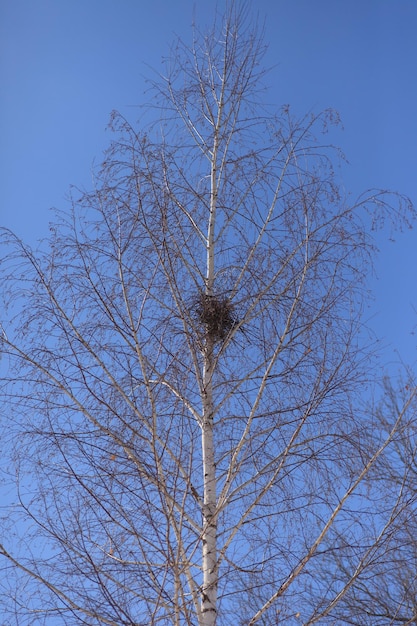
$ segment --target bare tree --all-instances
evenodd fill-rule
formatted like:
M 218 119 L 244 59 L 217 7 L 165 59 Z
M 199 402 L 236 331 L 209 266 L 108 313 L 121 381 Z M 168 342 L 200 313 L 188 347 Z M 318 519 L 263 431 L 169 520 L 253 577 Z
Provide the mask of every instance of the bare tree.
M 376 419 L 374 432 L 382 433 L 382 438 L 395 430 L 391 444 L 368 475 L 369 491 L 375 484 L 379 492 L 379 500 L 383 504 L 385 515 L 374 516 L 375 536 L 379 538 L 363 554 L 361 564 L 346 551 L 332 565 L 332 572 L 323 573 L 324 579 L 337 572 L 340 580 L 351 580 L 353 572 L 361 573 L 365 569 L 365 575 L 358 575 L 343 599 L 333 610 L 333 615 L 337 623 L 346 623 L 358 626 L 412 625 L 417 623 L 417 422 L 417 406 L 414 394 L 415 378 L 412 372 L 408 372 L 407 378 L 394 385 L 388 377 L 384 382 L 384 393 L 382 399 L 373 411 Z M 394 429 L 393 423 L 402 412 L 401 427 Z M 410 391 L 413 399 L 410 403 Z
M 3 364 L 10 368 L 3 378 L 5 437 L 10 437 L 18 495 L 7 511 L 0 553 L 6 572 L 3 594 L 15 598 L 9 623 L 142 625 L 289 624 L 324 622 L 367 570 L 366 555 L 379 540 L 374 531 L 382 519 L 389 534 L 392 513 L 379 504 L 378 489 L 367 479 L 378 460 L 385 456 L 403 422 L 402 408 L 388 431 L 376 430 L 374 419 L 357 400 L 369 392 L 366 381 L 370 365 L 361 318 L 363 284 L 373 254 L 364 209 L 379 220 L 389 211 L 398 222 L 412 213 L 406 200 L 375 191 L 350 204 L 340 192 L 332 166 L 335 155 L 322 134 L 335 119 L 331 111 L 295 121 L 286 106 L 276 117 L 261 105 L 263 33 L 252 26 L 244 8 L 232 5 L 206 36 L 196 31 L 191 47 L 177 41 L 162 76 L 153 85 L 159 121 L 140 132 L 118 113 L 111 118 L 115 137 L 91 192 L 75 192 L 71 212 L 57 215 L 48 245 L 35 252 L 7 231 L 3 234 L 9 253 L 3 264 L 2 283 L 10 309 L 2 344 Z M 320 573 L 345 555 L 355 558 L 359 569 L 339 584 L 323 580 Z

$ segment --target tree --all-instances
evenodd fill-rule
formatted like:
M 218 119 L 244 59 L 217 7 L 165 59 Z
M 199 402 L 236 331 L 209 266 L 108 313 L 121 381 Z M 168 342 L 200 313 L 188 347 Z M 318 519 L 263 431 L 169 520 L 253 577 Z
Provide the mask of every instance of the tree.
M 332 611 L 367 572 L 366 552 L 380 540 L 375 530 L 384 519 L 384 534 L 393 528 L 369 476 L 386 454 L 402 425 L 404 410 L 400 410 L 389 431 L 376 430 L 374 418 L 356 400 L 369 392 L 366 381 L 370 366 L 361 317 L 362 292 L 372 253 L 365 209 L 377 220 L 392 214 L 397 222 L 413 214 L 406 198 L 374 191 L 351 203 L 341 194 L 332 165 L 336 155 L 323 134 L 336 117 L 331 111 L 295 120 L 286 106 L 277 116 L 268 114 L 259 97 L 263 82 L 263 37 L 243 8 L 233 4 L 205 36 L 196 31 L 191 47 L 177 41 L 163 75 L 152 85 L 161 117 L 141 133 L 117 112 L 110 123 L 115 135 L 91 192 L 74 191 L 71 212 L 57 215 L 47 247 L 34 252 L 10 232 L 3 232 L 9 253 L 3 265 L 2 283 L 10 311 L 1 348 L 10 369 L 3 379 L 6 432 L 13 446 L 18 499 L 3 524 L 22 531 L 24 544 L 3 537 L 0 553 L 8 574 L 3 593 L 14 597 L 15 624 L 209 625 L 220 624 L 332 623 Z M 354 564 L 343 580 L 336 575 L 337 563 L 349 556 Z M 330 569 L 333 579 L 320 577 Z
M 403 412 L 402 425 L 396 431 L 388 451 L 374 467 L 368 478 L 371 489 L 373 482 L 379 486 L 380 495 L 389 517 L 379 519 L 378 539 L 365 554 L 367 572 L 352 586 L 350 591 L 335 610 L 334 615 L 338 623 L 348 623 L 356 626 L 411 625 L 417 623 L 417 528 L 416 524 L 417 516 L 416 462 L 417 448 L 417 409 L 415 397 L 410 403 L 410 390 L 415 389 L 415 376 L 409 370 L 404 380 L 403 375 L 395 386 L 389 378 L 384 379 L 384 395 L 374 410 L 377 430 L 385 435 L 393 431 L 393 420 Z M 349 577 L 355 564 L 349 554 L 344 554 L 337 562 L 337 570 L 341 577 Z

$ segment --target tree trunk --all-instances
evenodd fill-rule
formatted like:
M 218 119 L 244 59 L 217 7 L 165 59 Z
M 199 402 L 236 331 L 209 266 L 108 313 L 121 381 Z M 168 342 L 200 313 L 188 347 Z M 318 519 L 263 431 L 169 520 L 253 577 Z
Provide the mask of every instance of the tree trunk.
M 213 363 L 213 341 L 208 338 L 206 348 L 205 361 L 203 401 L 202 446 L 204 481 L 204 489 L 202 555 L 203 581 L 201 594 L 202 620 L 202 626 L 212 626 L 216 625 L 217 607 L 217 578 L 218 574 L 217 555 L 217 528 L 216 505 L 216 470 L 214 446 L 213 398 L 212 387 Z

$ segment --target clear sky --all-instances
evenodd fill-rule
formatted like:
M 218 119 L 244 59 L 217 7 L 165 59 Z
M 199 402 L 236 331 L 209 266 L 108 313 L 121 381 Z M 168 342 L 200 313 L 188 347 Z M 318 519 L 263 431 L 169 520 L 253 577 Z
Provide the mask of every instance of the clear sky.
M 111 136 L 105 129 L 111 111 L 116 108 L 133 121 L 140 115 L 136 106 L 146 102 L 146 80 L 167 54 L 175 33 L 188 40 L 194 15 L 201 26 L 211 23 L 216 2 L 209 0 L 0 0 L 0 140 L 0 222 L 32 244 L 48 235 L 49 207 L 66 208 L 65 198 L 70 185 L 89 187 L 93 161 L 98 162 Z M 344 169 L 345 187 L 355 195 L 371 187 L 389 188 L 408 194 L 417 205 L 417 0 L 252 0 L 253 7 L 266 22 L 267 64 L 274 67 L 269 76 L 268 102 L 277 106 L 288 102 L 297 114 L 333 107 L 339 111 L 345 130 L 332 137 L 346 153 L 350 165 Z M 415 230 L 397 236 L 394 243 L 388 241 L 388 232 L 376 235 L 381 252 L 376 265 L 377 275 L 370 283 L 376 300 L 368 310 L 373 327 L 384 342 L 386 359 L 396 361 L 396 350 L 409 365 L 417 362 L 417 339 L 411 333 L 417 325 L 417 224 Z M 218 0 L 220 9 L 226 0 Z

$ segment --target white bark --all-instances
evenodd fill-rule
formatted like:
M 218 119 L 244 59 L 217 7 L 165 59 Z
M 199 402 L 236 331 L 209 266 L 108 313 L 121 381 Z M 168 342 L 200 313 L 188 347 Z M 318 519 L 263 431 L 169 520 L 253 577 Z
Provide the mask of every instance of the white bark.
M 213 378 L 215 366 L 214 339 L 207 333 L 204 346 L 203 387 L 202 451 L 204 495 L 202 547 L 202 559 L 203 581 L 201 594 L 202 600 L 202 626 L 215 626 L 217 615 L 217 596 L 218 574 L 217 549 L 217 504 L 216 469 L 214 443 L 214 417 Z M 223 114 L 223 90 L 222 88 L 217 104 L 218 109 L 214 133 L 213 147 L 210 156 L 210 206 L 207 233 L 207 257 L 205 294 L 210 297 L 214 297 L 215 265 L 215 248 L 218 177 L 222 173 L 218 171 L 219 148 L 221 127 Z
M 212 626 L 216 625 L 217 607 L 217 593 L 218 575 L 217 552 L 216 469 L 214 443 L 213 398 L 212 390 L 213 362 L 213 347 L 209 341 L 206 344 L 204 379 L 203 404 L 202 441 L 203 474 L 204 494 L 202 542 L 202 561 L 203 581 L 201 593 L 202 602 L 201 617 L 201 626 Z

